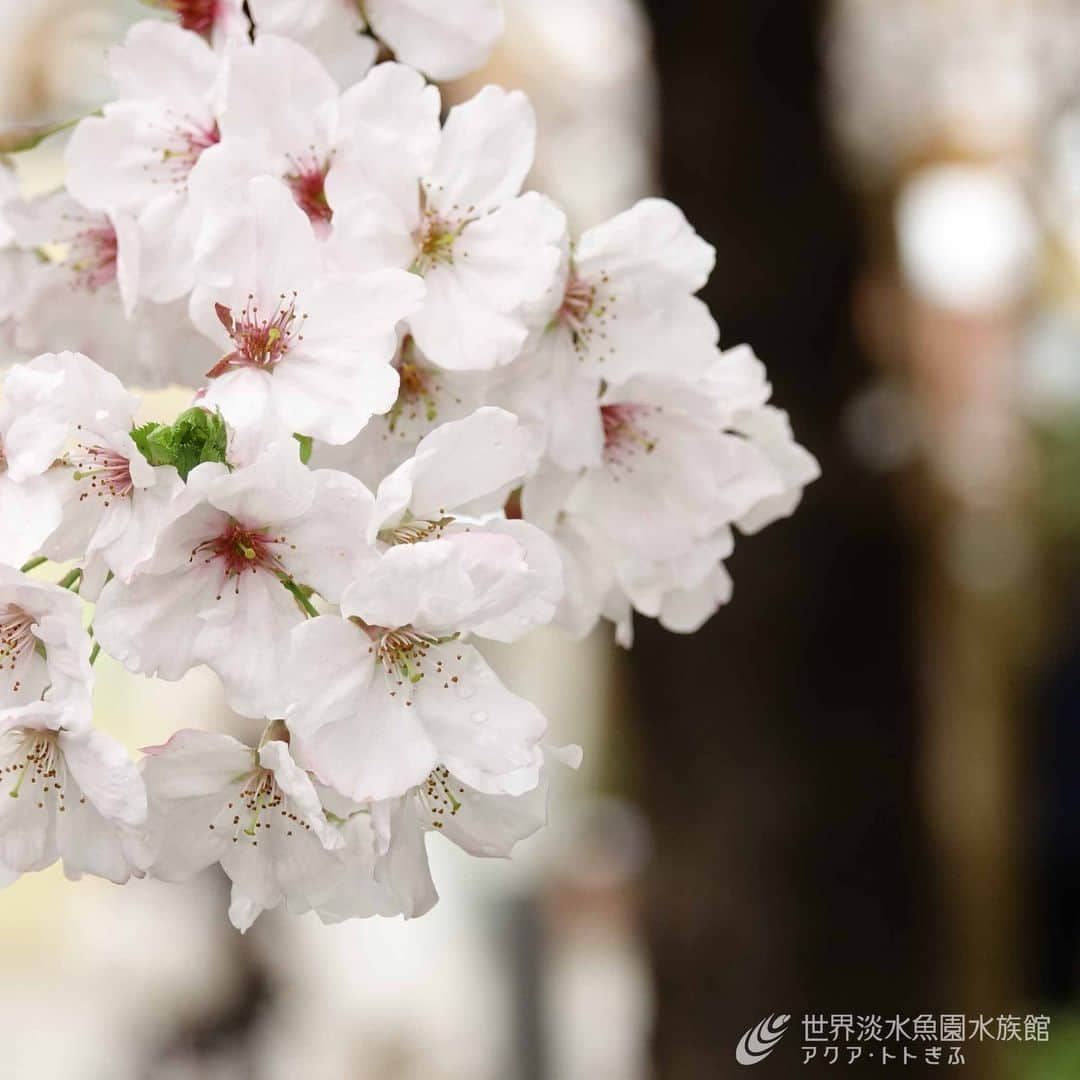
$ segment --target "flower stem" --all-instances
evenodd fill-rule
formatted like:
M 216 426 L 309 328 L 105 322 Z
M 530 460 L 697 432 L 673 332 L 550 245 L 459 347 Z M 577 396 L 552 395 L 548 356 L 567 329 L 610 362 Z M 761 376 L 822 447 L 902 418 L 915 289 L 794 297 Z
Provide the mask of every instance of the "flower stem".
M 298 604 L 308 617 L 315 618 L 320 614 L 311 602 L 309 592 L 305 588 L 286 576 L 281 576 L 279 579 L 284 588 L 291 593 Z

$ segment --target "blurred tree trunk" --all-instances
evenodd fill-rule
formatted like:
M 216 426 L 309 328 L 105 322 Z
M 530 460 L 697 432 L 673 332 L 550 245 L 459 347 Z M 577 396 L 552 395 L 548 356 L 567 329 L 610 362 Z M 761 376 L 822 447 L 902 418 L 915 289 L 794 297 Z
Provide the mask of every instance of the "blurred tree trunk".
M 795 517 L 740 545 L 732 562 L 736 598 L 698 635 L 684 639 L 639 620 L 639 644 L 632 657 L 643 768 L 640 795 L 655 829 L 656 852 L 649 871 L 646 919 L 659 999 L 654 1061 L 661 1080 L 690 1080 L 738 1075 L 733 1050 L 741 1033 L 768 1013 L 791 1013 L 796 1026 L 760 1075 L 792 1076 L 802 1011 L 880 1013 L 935 1010 L 935 928 L 928 922 L 930 875 L 916 788 L 914 650 L 911 602 L 914 556 L 889 487 L 851 460 L 840 424 L 846 403 L 868 374 L 852 342 L 850 308 L 857 254 L 854 202 L 834 172 L 820 103 L 822 3 L 781 0 L 650 0 L 662 88 L 663 188 L 718 250 L 718 266 L 707 294 L 728 346 L 749 340 L 769 366 L 777 402 L 791 411 L 799 438 L 820 457 L 824 473 Z

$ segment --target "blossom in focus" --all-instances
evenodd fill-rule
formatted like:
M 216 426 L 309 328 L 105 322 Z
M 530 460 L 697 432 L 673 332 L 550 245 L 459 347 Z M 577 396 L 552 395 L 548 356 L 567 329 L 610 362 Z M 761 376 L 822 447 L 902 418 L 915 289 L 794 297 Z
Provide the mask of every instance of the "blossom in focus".
M 747 347 L 720 352 L 718 327 L 699 296 L 717 255 L 670 202 L 649 198 L 571 241 L 564 212 L 541 193 L 522 193 L 534 161 L 535 115 L 525 95 L 489 86 L 444 117 L 437 80 L 483 65 L 503 25 L 499 0 L 153 0 L 176 20 L 137 23 L 107 62 L 119 98 L 78 124 L 67 148 L 67 186 L 26 200 L 6 165 L 0 173 L 0 340 L 22 358 L 5 378 L 0 414 L 0 797 L 0 885 L 54 862 L 119 881 L 144 872 L 176 882 L 219 863 L 233 882 L 230 919 L 243 932 L 268 908 L 315 913 L 324 921 L 425 913 L 436 901 L 425 835 L 440 832 L 473 856 L 502 857 L 545 822 L 552 762 L 576 765 L 581 751 L 547 747 L 545 716 L 497 677 L 476 643 L 513 642 L 552 622 L 576 638 L 606 618 L 629 646 L 637 613 L 681 634 L 697 630 L 733 593 L 725 564 L 737 540 L 793 512 L 819 469 L 772 398 L 764 367 Z M 122 748 L 91 728 L 92 665 L 102 651 L 132 672 L 174 681 L 199 664 L 213 669 L 235 711 L 267 725 L 257 745 L 190 729 L 145 752 L 141 777 Z M 124 387 L 176 384 L 195 397 L 175 419 L 136 425 L 137 396 Z M 74 564 L 54 586 L 31 576 L 47 560 Z
M 667 200 L 646 199 L 607 222 L 586 231 L 574 247 L 567 264 L 561 303 L 543 334 L 533 340 L 510 387 L 506 405 L 543 431 L 547 457 L 558 467 L 569 470 L 599 464 L 605 446 L 602 416 L 595 406 L 603 383 L 611 385 L 648 372 L 691 379 L 701 376 L 715 359 L 719 331 L 706 305 L 694 295 L 705 286 L 715 262 L 715 250 L 697 235 L 680 210 Z
M 467 528 L 456 520 L 501 510 L 511 489 L 524 479 L 530 468 L 528 436 L 512 413 L 493 407 L 484 407 L 464 418 L 442 424 L 421 440 L 414 455 L 387 476 L 379 486 L 368 539 L 382 538 L 391 543 L 413 543 Z
M 65 718 L 68 725 L 88 723 L 91 690 L 90 643 L 83 628 L 81 606 L 77 596 L 57 586 L 31 578 L 11 567 L 0 564 L 0 716 L 5 722 L 18 720 L 28 708 L 42 718 L 46 713 Z
M 16 366 L 8 377 L 6 391 L 10 405 L 20 415 L 20 424 L 9 442 L 11 469 L 20 475 L 49 475 L 52 494 L 59 494 L 63 516 L 40 550 L 56 561 L 83 559 L 85 575 L 102 585 L 107 571 L 129 581 L 139 563 L 151 555 L 163 517 L 182 486 L 175 468 L 150 466 L 131 437 L 138 400 L 126 392 L 117 378 L 80 353 L 44 354 L 28 364 Z M 32 530 L 39 510 L 24 525 Z
M 232 707 L 249 716 L 265 716 L 275 697 L 275 687 L 292 628 L 304 621 L 309 589 L 335 603 L 373 554 L 364 542 L 373 499 L 360 482 L 341 472 L 308 469 L 300 463 L 296 442 L 290 441 L 270 447 L 254 464 L 230 472 L 225 464 L 210 462 L 195 467 L 160 530 L 154 551 L 129 583 L 116 577 L 102 592 L 95 618 L 96 637 L 105 650 L 133 671 L 175 681 L 196 664 L 207 664 L 222 678 Z
M 287 437 L 295 432 L 340 445 L 355 437 L 372 415 L 389 410 L 398 394 L 398 374 L 392 364 L 398 343 L 396 325 L 418 308 L 425 288 L 417 276 L 393 269 L 363 274 L 324 271 L 319 243 L 308 220 L 282 185 L 267 176 L 250 181 L 244 219 L 239 222 L 234 279 L 225 285 L 200 285 L 191 296 L 192 319 L 222 350 L 221 360 L 206 373 L 210 382 L 203 402 L 211 408 L 220 408 L 231 425 L 263 429 Z
M 536 707 L 506 689 L 467 636 L 509 641 L 552 618 L 561 585 L 558 558 L 538 529 L 519 534 L 520 522 L 510 522 L 482 531 L 392 547 L 347 590 L 341 601 L 341 617 L 324 616 L 296 628 L 281 695 L 296 757 L 323 782 L 358 804 L 395 797 L 420 784 L 439 763 L 480 791 L 521 795 L 538 783 L 545 720 Z
M 146 794 L 139 774 L 124 748 L 106 735 L 89 727 L 86 714 L 57 710 L 44 701 L 5 712 L 0 719 L 0 791 L 9 797 L 0 798 L 0 865 L 18 873 L 45 869 L 60 858 L 70 879 L 89 873 L 123 884 L 133 872 L 141 876 L 144 853 L 142 832 L 146 819 Z
M 732 552 L 732 526 L 759 527 L 794 510 L 804 486 L 817 477 L 817 462 L 796 444 L 785 421 L 779 429 L 771 412 L 761 419 L 770 391 L 761 363 L 747 348 L 718 353 L 699 378 L 646 373 L 607 387 L 594 405 L 602 434 L 600 459 L 594 467 L 570 471 L 548 464 L 526 486 L 523 501 L 527 518 L 554 533 L 562 548 L 569 583 L 560 622 L 577 635 L 588 631 L 601 614 L 617 623 L 619 641 L 628 646 L 632 637 L 630 610 L 658 617 L 672 630 L 693 631 L 731 595 L 730 579 L 718 563 Z
M 104 106 L 101 116 L 91 116 L 79 122 L 67 147 L 68 191 L 86 208 L 99 211 L 120 211 L 136 221 L 142 258 L 138 293 L 156 302 L 174 301 L 188 294 L 194 283 L 194 246 L 200 221 L 188 198 L 189 177 L 220 142 L 223 60 L 196 34 L 166 23 L 146 21 L 133 26 L 124 43 L 109 54 L 108 71 L 121 98 Z
M 355 133 L 350 157 L 337 163 L 327 179 L 327 190 L 335 215 L 335 239 L 330 256 L 359 269 L 377 265 L 401 266 L 424 278 L 427 288 L 424 304 L 408 320 L 417 347 L 433 365 L 454 371 L 481 370 L 507 365 L 517 358 L 533 327 L 546 321 L 545 307 L 557 307 L 556 286 L 566 235 L 565 215 L 549 200 L 538 193 L 519 194 L 534 159 L 535 116 L 525 95 L 488 86 L 468 102 L 451 109 L 438 141 L 430 139 L 439 103 L 419 81 L 408 90 L 382 72 L 393 65 L 380 65 L 369 77 L 380 89 L 365 104 L 365 111 L 407 116 L 412 128 L 379 134 Z M 419 106 L 412 107 L 419 95 L 427 95 Z
M 162 746 L 146 748 L 142 770 L 149 802 L 149 841 L 152 875 L 167 881 L 183 881 L 218 862 L 233 883 L 229 917 L 239 930 L 247 930 L 262 911 L 284 904 L 290 911 L 302 913 L 316 907 L 332 893 L 344 869 L 338 853 L 345 847 L 345 835 L 328 817 L 312 780 L 293 760 L 286 740 L 268 737 L 256 750 L 227 735 L 183 729 Z
M 319 464 L 342 469 L 355 475 L 374 490 L 387 475 L 414 455 L 422 440 L 445 423 L 463 419 L 492 401 L 490 372 L 459 372 L 438 368 L 425 358 L 411 337 L 405 336 L 392 363 L 399 374 L 398 396 L 389 411 L 372 418 L 355 440 L 340 447 L 321 446 L 317 451 Z
M 426 835 L 430 832 L 440 833 L 474 857 L 509 858 L 516 844 L 537 832 L 547 823 L 549 790 L 548 771 L 554 761 L 577 769 L 582 758 L 580 747 L 544 748 L 545 765 L 536 788 L 519 795 L 489 794 L 473 789 L 444 766 L 436 766 L 422 783 L 402 797 L 376 804 L 371 811 L 378 857 L 375 869 L 376 879 L 388 889 L 407 918 L 418 917 L 430 910 L 438 899 L 427 856 Z

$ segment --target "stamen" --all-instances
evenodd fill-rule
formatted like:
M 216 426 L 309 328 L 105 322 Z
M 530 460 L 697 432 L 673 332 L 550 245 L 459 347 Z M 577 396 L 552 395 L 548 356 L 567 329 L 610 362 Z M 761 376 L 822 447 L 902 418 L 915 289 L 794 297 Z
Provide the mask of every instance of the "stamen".
M 651 436 L 646 427 L 648 420 L 659 411 L 657 407 L 639 404 L 621 404 L 600 406 L 605 439 L 604 450 L 604 462 L 617 472 L 632 470 L 636 458 L 643 453 L 650 454 L 656 449 L 656 439 Z
M 72 271 L 77 287 L 94 292 L 116 279 L 118 262 L 118 243 L 115 231 L 110 224 L 95 224 L 80 231 L 71 239 L 69 253 L 65 264 Z
M 581 333 L 585 328 L 586 322 L 595 304 L 597 291 L 595 286 L 578 277 L 574 271 L 570 273 L 563 302 L 558 314 L 559 320 L 575 334 Z
M 422 276 L 438 265 L 455 263 L 455 243 L 475 216 L 475 207 L 471 206 L 462 210 L 458 206 L 453 207 L 451 216 L 441 214 L 429 208 L 427 188 L 421 187 L 421 223 L 413 235 L 417 253 L 410 270 Z
M 446 767 L 439 765 L 432 771 L 418 790 L 419 797 L 431 817 L 431 825 L 437 829 L 442 829 L 448 812 L 450 817 L 456 816 L 462 808 L 462 803 L 456 796 L 453 789 L 454 779 Z M 464 788 L 459 786 L 456 794 L 464 794 Z
M 393 629 L 370 625 L 355 617 L 352 620 L 373 640 L 371 648 L 388 677 L 396 687 L 414 686 L 427 676 L 424 665 L 429 652 L 433 647 L 451 643 L 459 638 L 459 634 L 440 636 L 424 633 L 410 626 Z M 444 675 L 444 659 L 436 657 L 432 673 L 439 677 Z M 459 680 L 455 675 L 452 680 L 456 684 Z M 396 696 L 396 691 L 391 691 L 391 696 Z
M 273 536 L 260 529 L 247 527 L 233 520 L 222 533 L 197 545 L 191 552 L 189 563 L 202 556 L 204 565 L 219 564 L 223 574 L 223 583 L 235 578 L 238 591 L 240 575 L 247 573 L 256 573 L 261 570 L 268 571 L 277 576 L 288 574 L 273 548 L 288 542 L 284 536 Z
M 188 177 L 201 156 L 206 150 L 220 142 L 221 135 L 217 120 L 212 120 L 209 126 L 187 114 L 179 115 L 169 113 L 164 132 L 165 140 L 159 152 L 161 156 L 159 166 L 146 165 L 146 169 L 160 174 L 154 177 L 155 182 L 166 182 L 181 190 L 186 187 Z
M 568 279 L 563 301 L 552 325 L 560 325 L 570 332 L 575 349 L 581 356 L 596 344 L 596 339 L 607 341 L 607 321 L 617 318 L 612 309 L 616 298 L 608 292 L 609 278 L 605 271 L 596 281 L 588 281 L 580 277 L 573 268 Z
M 387 417 L 389 429 L 393 434 L 403 418 L 414 422 L 422 412 L 426 421 L 431 424 L 437 419 L 438 411 L 436 396 L 441 390 L 434 370 L 423 367 L 413 358 L 406 358 L 405 350 L 395 362 L 400 378 L 398 396 Z
M 24 663 L 32 656 L 40 643 L 32 629 L 36 624 L 35 618 L 16 605 L 9 604 L 0 610 L 0 672 L 9 672 L 13 678 L 10 687 L 11 693 L 17 693 L 24 687 L 21 673 Z
M 114 450 L 100 446 L 90 446 L 80 443 L 68 457 L 69 463 L 74 467 L 73 478 L 77 483 L 89 479 L 91 484 L 78 496 L 81 503 L 93 495 L 102 500 L 107 508 L 113 499 L 128 497 L 135 488 L 130 473 L 130 461 Z
M 37 790 L 30 797 L 36 800 L 37 809 L 46 809 L 46 800 L 56 800 L 56 809 L 60 812 L 65 812 L 65 773 L 62 756 L 57 745 L 57 733 L 52 731 L 42 731 L 35 729 L 17 729 L 12 733 L 22 738 L 15 752 L 15 761 L 0 771 L 0 784 L 11 774 L 19 774 L 15 784 L 8 792 L 9 797 L 18 798 L 23 794 L 23 787 L 28 778 L 31 785 Z
M 290 295 L 280 294 L 278 305 L 269 317 L 262 317 L 253 296 L 249 294 L 243 311 L 237 319 L 230 308 L 218 303 L 215 308 L 218 318 L 237 348 L 206 373 L 208 378 L 218 377 L 233 369 L 248 366 L 271 371 L 296 342 L 303 341 L 303 325 L 308 316 L 296 312 L 297 292 Z
M 389 544 L 413 544 L 432 539 L 439 539 L 447 527 L 455 521 L 454 517 L 443 517 L 436 520 L 424 520 L 418 519 L 403 523 L 392 529 L 380 533 L 380 539 Z
M 233 843 L 250 840 L 253 847 L 258 847 L 260 830 L 264 833 L 273 832 L 275 826 L 285 830 L 285 837 L 292 837 L 297 829 L 311 831 L 311 826 L 292 811 L 271 770 L 257 766 L 246 780 L 237 798 L 227 804 L 223 815 L 208 825 L 209 831 L 216 831 L 219 824 L 227 829 L 231 826 L 233 830 Z

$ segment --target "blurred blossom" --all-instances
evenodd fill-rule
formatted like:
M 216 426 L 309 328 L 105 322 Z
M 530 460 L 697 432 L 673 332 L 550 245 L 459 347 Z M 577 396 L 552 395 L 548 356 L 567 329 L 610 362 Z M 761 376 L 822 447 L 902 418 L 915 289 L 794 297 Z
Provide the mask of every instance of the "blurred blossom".
M 611 918 L 594 918 L 571 928 L 557 945 L 550 960 L 546 994 L 552 1021 L 551 1076 L 563 1080 L 643 1080 L 647 1076 L 648 1036 L 653 1020 L 653 995 L 647 959 L 639 942 L 635 942 L 626 926 Z
M 1074 270 L 1080 271 L 1080 106 L 1075 106 L 1057 120 L 1049 132 L 1046 142 L 1046 153 L 1044 183 L 1045 208 L 1048 224 L 1061 239 L 1074 265 Z
M 878 472 L 887 472 L 899 469 L 911 463 L 919 451 L 922 435 L 918 404 L 908 389 L 895 379 L 879 379 L 856 395 L 848 405 L 844 418 L 844 425 L 849 445 L 858 460 L 866 467 Z
M 632 805 L 620 799 L 608 797 L 594 799 L 581 808 L 575 820 L 566 828 L 558 858 L 557 871 L 577 889 L 596 891 L 615 888 L 631 883 L 638 877 L 649 854 L 650 840 L 647 824 L 641 813 Z
M 506 961 L 508 928 L 506 911 L 499 899 L 501 863 L 474 867 L 448 844 L 431 845 L 432 863 L 441 882 L 453 879 L 430 918 L 415 920 L 363 920 L 325 927 L 315 919 L 274 916 L 252 939 L 277 991 L 258 1035 L 256 1075 L 265 1080 L 337 1080 L 342 1077 L 393 1077 L 399 1080 L 453 1080 L 468 1076 L 483 1078 L 511 1075 L 514 991 Z
M 0 6 L 0 122 L 7 124 L 68 119 L 97 108 L 110 92 L 104 73 L 104 52 L 108 45 L 120 39 L 130 19 L 141 11 L 135 0 L 110 4 L 95 0 L 37 0 L 31 3 L 6 3 Z
M 507 0 L 507 32 L 492 66 L 474 78 L 472 88 L 492 80 L 527 90 L 534 105 L 543 137 L 539 144 L 531 182 L 565 207 L 575 234 L 609 217 L 614 208 L 624 208 L 655 189 L 655 125 L 656 91 L 650 24 L 638 0 Z
M 1080 415 L 1080 312 L 1046 312 L 1033 321 L 1026 333 L 1019 390 L 1024 411 L 1035 423 L 1051 424 Z
M 844 147 L 863 176 L 872 182 L 886 178 L 928 150 L 946 148 L 982 155 L 1006 154 L 1028 144 L 1050 115 L 1080 86 L 1080 6 L 1071 0 L 1022 3 L 1015 0 L 839 0 L 829 34 L 834 124 Z
M 1012 516 L 984 510 L 969 509 L 950 518 L 946 526 L 945 547 L 945 566 L 952 580 L 958 585 L 972 592 L 993 593 L 1016 587 L 1031 580 L 1037 556 L 1032 537 L 1025 525 Z
M 947 165 L 921 171 L 905 185 L 898 202 L 896 218 L 901 267 L 910 288 L 925 301 L 953 311 L 979 313 L 1006 307 L 1022 299 L 1031 287 L 1035 268 L 1037 233 L 1033 215 L 1020 184 L 1005 170 L 986 167 Z
M 1028 488 L 1033 472 L 1031 453 L 1022 425 L 1007 413 L 973 407 L 954 414 L 948 429 L 939 433 L 937 445 L 933 449 L 933 462 L 938 478 L 949 492 L 963 505 L 986 509 L 1002 507 L 1014 501 Z

